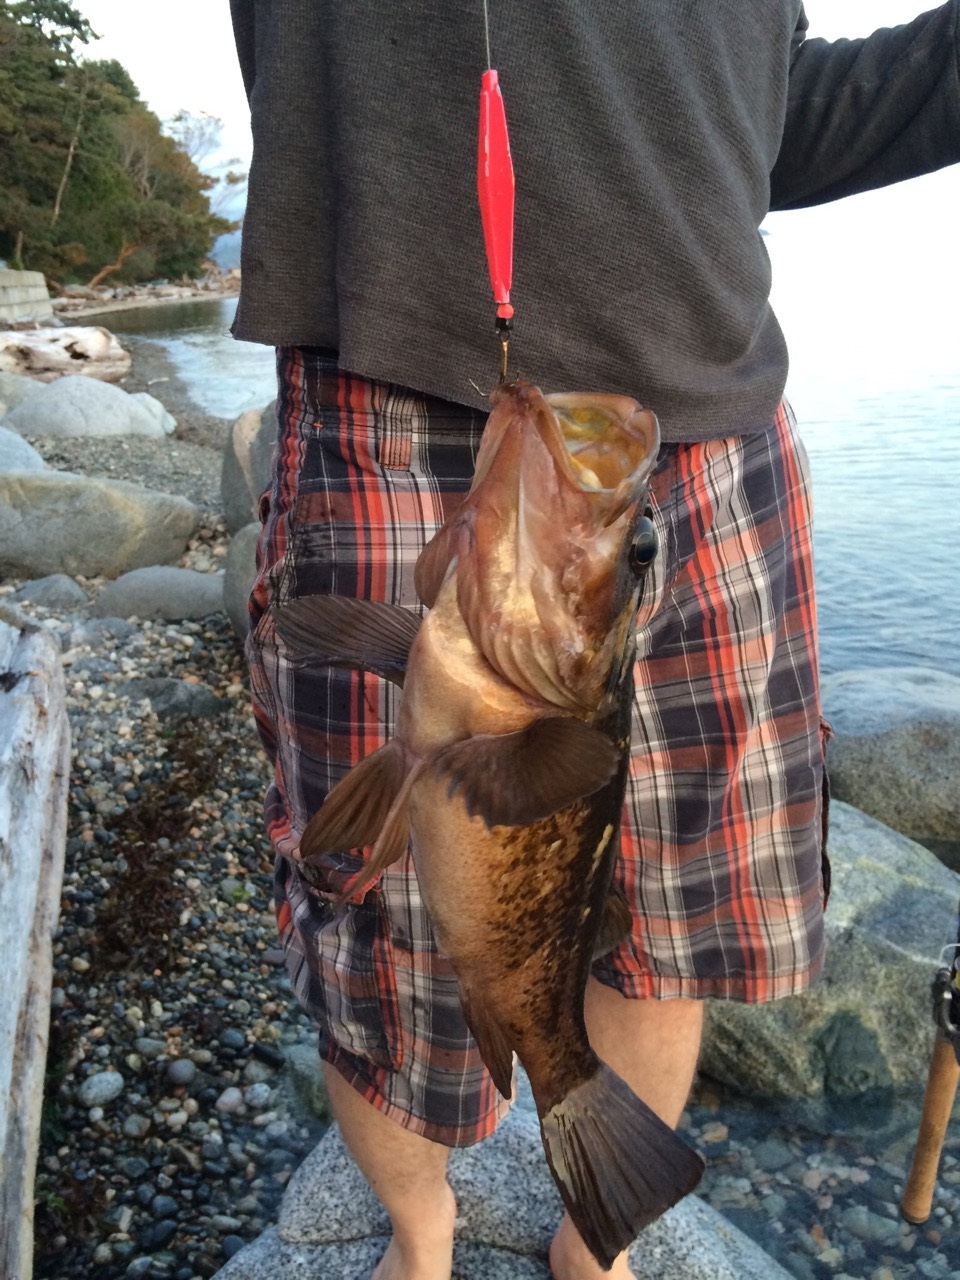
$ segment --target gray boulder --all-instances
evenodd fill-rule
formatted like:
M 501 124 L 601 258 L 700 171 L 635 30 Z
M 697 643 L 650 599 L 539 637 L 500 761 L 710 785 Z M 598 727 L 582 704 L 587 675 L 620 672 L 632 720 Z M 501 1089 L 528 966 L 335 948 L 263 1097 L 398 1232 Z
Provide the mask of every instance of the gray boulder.
M 813 1100 L 817 1104 L 846 1105 L 898 1086 L 923 1087 L 934 1035 L 929 992 L 941 949 L 955 933 L 960 876 L 943 866 L 928 850 L 846 804 L 835 801 L 831 807 L 830 852 L 834 883 L 826 915 L 827 957 L 823 976 L 806 994 L 758 1006 L 711 1000 L 700 1070 L 755 1098 Z
M 198 619 L 223 610 L 224 604 L 223 575 L 219 573 L 204 573 L 179 567 L 152 565 L 125 573 L 106 586 L 93 606 L 93 615 L 100 616 L 178 621 L 186 619 Z
M 177 560 L 199 524 L 199 510 L 183 498 L 149 490 L 123 482 L 101 480 L 53 470 L 45 472 L 0 474 L 0 573 L 22 579 L 55 573 L 89 577 L 100 575 L 114 577 L 130 569 Z
M 13 594 L 13 599 L 17 602 L 28 602 L 50 609 L 77 609 L 85 607 L 88 602 L 87 594 L 73 579 L 64 574 L 58 573 L 29 581 Z
M 43 386 L 7 413 L 3 424 L 23 435 L 56 437 L 137 435 L 161 438 L 167 433 L 156 413 L 146 408 L 143 402 L 113 384 L 102 382 L 95 378 L 74 375 L 60 378 Z
M 170 677 L 149 677 L 131 681 L 121 687 L 120 693 L 136 701 L 148 699 L 155 714 L 162 719 L 186 715 L 195 720 L 211 718 L 224 714 L 230 709 L 226 700 L 220 698 L 206 685 L 196 684 Z
M 461 1280 L 548 1280 L 547 1248 L 564 1209 L 546 1167 L 536 1115 L 518 1104 L 490 1139 L 472 1147 L 451 1152 L 450 1179 L 459 1203 L 453 1274 Z M 293 1175 L 281 1205 L 278 1226 L 238 1253 L 217 1274 L 219 1280 L 327 1280 L 333 1277 L 368 1276 L 386 1247 L 390 1229 L 388 1219 L 349 1156 L 335 1125 Z M 728 1221 L 692 1195 L 642 1232 L 630 1255 L 637 1273 L 665 1280 L 787 1280 L 788 1273 Z
M 261 527 L 259 523 L 250 523 L 237 532 L 230 541 L 225 563 L 224 586 L 224 607 L 236 633 L 241 639 L 246 637 L 249 628 L 248 599 L 256 574 L 256 549 Z
M 0 371 L 0 418 L 18 404 L 41 388 L 43 384 L 25 375 Z
M 47 464 L 38 451 L 17 433 L 0 425 L 0 473 L 20 471 L 41 471 L 47 469 Z
M 947 864 L 960 871 L 960 679 L 927 667 L 856 669 L 831 676 L 823 681 L 823 706 L 835 732 L 827 757 L 833 793 L 903 834 L 932 848 Z
M 277 438 L 278 422 L 275 403 L 261 409 L 246 410 L 235 422 L 224 452 L 221 476 L 221 493 L 227 526 L 232 535 L 250 522 L 257 519 L 260 496 L 271 485 L 273 453 Z
M 170 435 L 175 431 L 177 424 L 175 419 L 158 399 L 146 392 L 129 393 L 131 399 L 141 406 L 154 421 L 158 424 L 165 435 Z

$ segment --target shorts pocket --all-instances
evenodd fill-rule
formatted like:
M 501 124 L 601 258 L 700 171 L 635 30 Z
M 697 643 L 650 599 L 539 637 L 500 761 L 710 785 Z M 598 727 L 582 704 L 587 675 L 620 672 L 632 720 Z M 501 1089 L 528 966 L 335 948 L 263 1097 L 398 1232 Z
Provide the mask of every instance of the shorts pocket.
M 389 1069 L 397 1069 L 402 1061 L 399 1008 L 389 925 L 380 893 L 370 890 L 361 903 L 338 906 L 317 887 L 308 887 L 298 868 L 281 857 L 277 862 L 276 895 L 281 905 L 278 916 L 291 984 L 300 1003 L 319 1024 L 325 1036 L 347 1053 Z M 345 860 L 356 862 L 348 874 L 353 875 L 359 865 L 359 855 L 342 855 Z M 323 880 L 321 868 L 320 882 L 332 889 L 335 880 Z

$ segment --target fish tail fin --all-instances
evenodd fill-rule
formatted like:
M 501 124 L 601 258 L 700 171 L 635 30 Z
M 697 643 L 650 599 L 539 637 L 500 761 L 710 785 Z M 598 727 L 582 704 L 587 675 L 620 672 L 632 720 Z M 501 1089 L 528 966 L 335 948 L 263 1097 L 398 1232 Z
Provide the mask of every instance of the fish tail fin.
M 608 1067 L 602 1063 L 596 1073 L 541 1116 L 542 1137 L 548 1163 L 574 1225 L 601 1266 L 608 1269 L 616 1258 L 635 1238 L 638 1232 L 695 1188 L 703 1172 L 704 1160 L 671 1129 Z

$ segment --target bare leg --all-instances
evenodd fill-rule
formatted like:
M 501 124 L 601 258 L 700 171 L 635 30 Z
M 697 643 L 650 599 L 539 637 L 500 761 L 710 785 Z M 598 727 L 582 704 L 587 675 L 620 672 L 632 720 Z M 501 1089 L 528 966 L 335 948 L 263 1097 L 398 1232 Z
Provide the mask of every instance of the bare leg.
M 703 1014 L 702 1001 L 685 999 L 667 1000 L 630 1000 L 592 978 L 587 987 L 585 1002 L 586 1023 L 592 1047 L 668 1125 L 676 1128 L 692 1085 L 700 1048 Z M 584 1244 L 569 1218 L 565 1215 L 550 1248 L 550 1267 L 555 1280 L 630 1280 L 632 1274 L 627 1265 L 627 1253 L 621 1254 L 609 1271 L 603 1271 Z
M 456 1203 L 446 1175 L 448 1148 L 407 1130 L 379 1112 L 361 1096 L 332 1067 L 325 1067 L 325 1075 L 333 1109 L 345 1142 L 362 1173 L 390 1216 L 393 1229 L 391 1244 L 374 1271 L 372 1280 L 450 1280 Z

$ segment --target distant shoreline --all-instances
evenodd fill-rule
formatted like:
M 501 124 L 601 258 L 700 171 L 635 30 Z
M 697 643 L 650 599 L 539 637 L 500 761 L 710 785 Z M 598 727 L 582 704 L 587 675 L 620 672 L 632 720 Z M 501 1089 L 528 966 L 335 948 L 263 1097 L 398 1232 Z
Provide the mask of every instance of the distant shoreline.
M 226 299 L 236 299 L 239 295 L 237 291 L 218 293 L 200 292 L 180 297 L 146 297 L 130 298 L 94 303 L 75 310 L 59 310 L 54 313 L 67 325 L 101 315 L 144 308 L 154 308 L 201 302 L 221 302 Z

